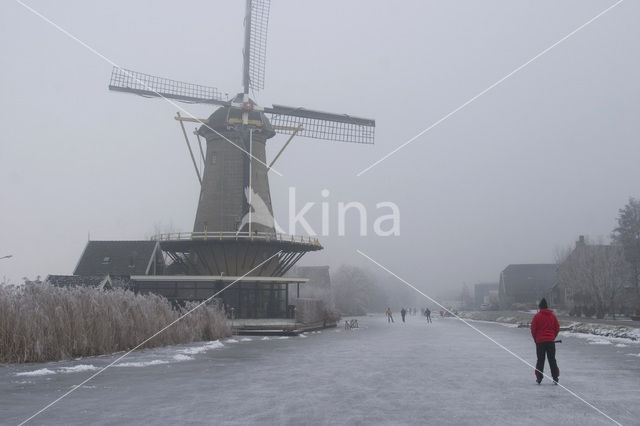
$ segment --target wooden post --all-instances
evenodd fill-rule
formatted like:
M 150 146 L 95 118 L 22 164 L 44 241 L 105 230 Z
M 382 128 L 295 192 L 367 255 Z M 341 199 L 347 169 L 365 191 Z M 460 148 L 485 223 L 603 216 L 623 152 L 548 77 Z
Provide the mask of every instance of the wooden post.
M 198 129 L 194 130 L 194 134 L 195 134 L 197 138 L 200 151 L 203 162 L 206 163 L 206 159 L 204 154 L 200 136 L 197 130 Z
M 200 185 L 202 185 L 202 179 L 196 163 L 194 155 L 189 142 L 185 127 L 184 126 L 183 121 L 179 118 L 181 118 L 179 111 L 177 114 L 177 118 L 176 118 L 180 123 L 185 139 L 194 167 Z
M 269 165 L 267 169 L 267 173 L 288 145 L 299 131 L 302 130 L 302 126 L 299 125 L 291 135 L 276 156 Z

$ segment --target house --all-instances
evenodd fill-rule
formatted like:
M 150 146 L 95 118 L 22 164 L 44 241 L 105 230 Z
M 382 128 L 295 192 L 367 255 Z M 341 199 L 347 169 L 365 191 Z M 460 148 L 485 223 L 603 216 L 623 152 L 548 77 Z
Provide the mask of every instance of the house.
M 540 299 L 549 295 L 551 290 L 556 283 L 557 279 L 557 264 L 510 264 L 501 272 L 500 277 L 498 293 L 499 302 L 501 310 L 518 309 L 532 309 L 536 307 Z
M 474 285 L 474 308 L 477 309 L 481 308 L 481 306 L 488 306 L 493 308 L 497 308 L 498 302 L 498 293 L 499 283 L 479 283 Z
M 131 275 L 146 275 L 153 274 L 164 269 L 164 260 L 158 242 L 154 241 L 88 241 L 72 275 L 48 275 L 45 282 L 58 287 L 92 287 L 107 290 L 115 288 L 133 288 L 130 279 Z

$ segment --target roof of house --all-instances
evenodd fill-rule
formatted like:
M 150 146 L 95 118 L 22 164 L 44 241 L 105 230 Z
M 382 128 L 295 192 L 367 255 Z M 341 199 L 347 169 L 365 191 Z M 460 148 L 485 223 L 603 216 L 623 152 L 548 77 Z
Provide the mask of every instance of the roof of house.
M 543 294 L 555 285 L 557 278 L 557 264 L 513 264 L 508 266 L 501 272 L 501 284 L 504 284 L 504 292 L 509 295 L 522 294 Z
M 74 271 L 74 275 L 90 276 L 121 275 L 127 276 L 134 275 L 142 275 L 146 274 L 153 258 L 158 243 L 155 241 L 145 241 L 89 241 L 86 246 Z
M 59 287 L 92 287 L 106 289 L 117 287 L 126 287 L 128 282 L 127 277 L 116 277 L 108 275 L 83 276 L 73 275 L 48 275 L 45 281 L 50 284 Z

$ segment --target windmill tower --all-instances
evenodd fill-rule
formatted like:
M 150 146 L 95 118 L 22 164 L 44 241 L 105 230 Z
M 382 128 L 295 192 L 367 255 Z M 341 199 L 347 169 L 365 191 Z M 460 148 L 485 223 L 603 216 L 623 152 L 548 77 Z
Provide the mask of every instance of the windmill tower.
M 188 103 L 210 104 L 220 107 L 206 119 L 178 116 L 200 185 L 200 194 L 193 231 L 183 234 L 158 236 L 163 250 L 171 256 L 176 273 L 201 276 L 228 275 L 241 276 L 274 253 L 281 252 L 279 256 L 256 271 L 252 272 L 251 276 L 281 277 L 304 253 L 322 248 L 317 240 L 302 237 L 284 236 L 275 232 L 268 176 L 270 168 L 294 136 L 298 136 L 335 141 L 372 144 L 374 140 L 375 121 L 344 114 L 337 114 L 275 104 L 269 107 L 258 106 L 249 96 L 250 90 L 254 93 L 263 89 L 270 0 L 246 0 L 242 82 L 243 91 L 229 100 L 216 88 L 177 81 L 114 67 L 109 86 L 110 90 L 136 94 L 147 97 L 160 97 Z M 289 140 L 271 163 L 267 165 L 266 142 L 277 133 L 290 135 Z M 196 134 L 204 167 L 199 169 L 184 126 L 185 121 L 198 123 Z M 201 136 L 205 141 L 206 148 L 202 147 Z

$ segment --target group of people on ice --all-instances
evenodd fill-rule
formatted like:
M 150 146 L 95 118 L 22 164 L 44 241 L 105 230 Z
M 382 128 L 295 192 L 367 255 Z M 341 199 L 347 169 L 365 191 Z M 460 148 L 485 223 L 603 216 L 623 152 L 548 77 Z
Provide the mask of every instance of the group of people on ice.
M 402 322 L 406 322 L 406 314 L 413 315 L 417 315 L 417 308 L 410 308 L 406 309 L 403 307 L 400 311 Z M 431 316 L 431 312 L 428 307 L 421 309 L 421 314 L 426 317 L 428 323 L 432 323 Z M 393 323 L 394 321 L 393 316 L 393 312 L 389 306 L 386 311 L 386 316 L 389 323 Z

